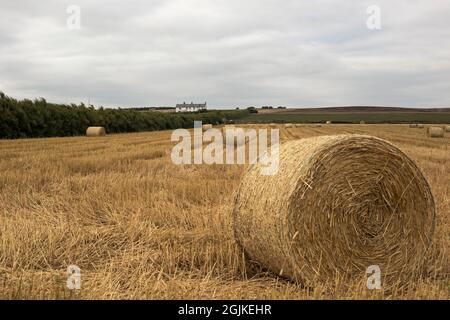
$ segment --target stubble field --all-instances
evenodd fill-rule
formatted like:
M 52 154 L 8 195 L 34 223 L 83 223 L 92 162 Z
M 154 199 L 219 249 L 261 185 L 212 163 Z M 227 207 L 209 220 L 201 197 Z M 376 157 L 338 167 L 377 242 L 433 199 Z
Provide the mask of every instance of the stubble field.
M 409 128 L 404 125 L 326 125 L 319 127 L 305 125 L 298 128 L 280 128 L 281 141 L 312 136 L 345 133 L 365 133 L 389 140 L 416 161 L 430 183 L 436 202 L 437 218 L 434 241 L 426 259 L 426 267 L 420 280 L 405 289 L 389 292 L 367 290 L 364 281 L 357 279 L 349 288 L 336 281 L 307 288 L 270 274 L 246 262 L 233 237 L 231 215 L 234 195 L 247 166 L 241 165 L 173 165 L 169 154 L 175 143 L 170 141 L 171 131 L 113 135 L 95 138 L 79 137 L 0 141 L 0 299 L 35 299 L 278 299 L 450 299 L 450 268 L 448 250 L 450 243 L 450 135 L 437 139 L 427 138 L 425 129 Z M 66 286 L 66 269 L 70 264 L 81 267 L 81 290 L 69 290 Z

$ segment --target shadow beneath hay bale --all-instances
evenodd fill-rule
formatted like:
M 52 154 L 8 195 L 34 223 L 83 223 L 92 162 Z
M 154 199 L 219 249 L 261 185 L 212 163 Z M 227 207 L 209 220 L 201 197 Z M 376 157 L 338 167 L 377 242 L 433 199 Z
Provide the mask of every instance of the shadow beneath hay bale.
M 280 274 L 278 274 L 265 267 L 257 261 L 252 259 L 245 251 L 239 243 L 236 243 L 237 247 L 238 247 L 242 257 L 243 263 L 242 265 L 243 269 L 243 278 L 246 280 L 253 280 L 267 278 L 273 279 L 278 282 L 289 283 L 300 287 L 304 289 L 314 289 L 306 286 L 301 282 L 292 280 Z

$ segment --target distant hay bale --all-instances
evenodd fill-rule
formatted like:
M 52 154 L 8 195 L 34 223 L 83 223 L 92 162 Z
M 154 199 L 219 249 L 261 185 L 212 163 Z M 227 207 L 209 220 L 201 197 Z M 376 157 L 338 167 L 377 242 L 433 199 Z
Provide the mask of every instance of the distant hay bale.
M 293 124 L 291 123 L 286 123 L 285 126 L 285 128 L 292 128 L 293 126 Z
M 445 126 L 444 129 L 445 132 L 450 132 L 450 126 L 448 125 L 449 126 Z
M 91 137 L 101 136 L 105 136 L 106 134 L 105 128 L 103 127 L 88 127 L 86 131 L 86 136 Z
M 295 127 L 299 128 L 303 126 L 300 124 L 295 124 Z
M 365 121 L 362 120 L 361 119 L 360 124 L 365 124 Z
M 411 128 L 416 128 L 418 126 L 417 123 L 412 123 L 408 126 Z
M 314 124 L 314 127 L 322 127 L 322 125 L 320 124 Z
M 417 123 L 417 127 L 420 128 L 424 128 L 424 124 L 419 123 L 418 125 Z
M 233 130 L 237 128 L 233 125 L 226 125 L 222 127 L 222 130 L 225 134 L 226 130 L 229 130 L 227 129 Z
M 213 127 L 212 124 L 205 124 L 203 125 L 202 126 L 202 130 L 205 131 L 212 128 Z
M 428 182 L 414 162 L 389 142 L 375 137 L 360 135 L 335 135 L 288 141 L 280 146 L 279 171 L 274 175 L 261 175 L 260 169 L 265 165 L 260 163 L 253 165 L 244 176 L 236 196 L 233 217 L 233 226 L 236 239 L 248 258 L 277 274 L 308 285 L 315 285 L 319 282 L 334 281 L 338 276 L 347 279 L 366 277 L 367 267 L 378 264 L 382 272 L 383 288 L 388 288 L 390 284 L 399 281 L 404 284 L 419 273 L 433 234 L 435 217 L 435 204 Z
M 444 129 L 440 127 L 430 127 L 428 128 L 427 129 L 427 133 L 429 137 L 433 138 L 437 138 L 444 137 Z
M 326 121 L 326 124 L 331 124 L 333 122 L 331 121 Z

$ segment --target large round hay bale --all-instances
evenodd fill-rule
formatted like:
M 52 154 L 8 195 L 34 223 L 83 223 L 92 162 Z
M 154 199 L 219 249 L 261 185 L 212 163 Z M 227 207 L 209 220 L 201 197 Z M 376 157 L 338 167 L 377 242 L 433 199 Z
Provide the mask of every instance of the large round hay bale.
M 448 125 L 444 127 L 444 131 L 446 132 L 450 132 L 450 125 Z
M 416 128 L 418 126 L 417 123 L 412 123 L 408 126 L 411 128 Z
M 105 136 L 106 134 L 105 128 L 103 127 L 88 127 L 86 131 L 86 136 L 91 137 L 101 136 Z
M 286 123 L 285 126 L 285 128 L 292 128 L 293 126 L 293 124 L 291 123 Z
M 326 124 L 331 124 L 333 122 L 331 121 L 326 121 Z
M 420 123 L 416 125 L 418 126 L 416 127 L 420 128 L 424 128 L 424 124 Z
M 381 139 L 362 135 L 337 135 L 316 137 L 285 142 L 280 148 L 279 169 L 275 175 L 262 175 L 260 169 L 264 164 L 259 163 L 252 166 L 245 175 L 237 193 L 233 215 L 235 237 L 249 259 L 257 262 L 271 271 L 307 285 L 344 278 L 353 279 L 366 276 L 367 267 L 377 264 L 381 270 L 384 289 L 397 280 L 407 281 L 421 270 L 422 260 L 430 243 L 434 228 L 435 210 L 434 200 L 427 181 L 415 163 L 396 147 Z
M 427 128 L 427 133 L 429 137 L 434 138 L 444 137 L 444 129 L 440 127 L 431 127 Z

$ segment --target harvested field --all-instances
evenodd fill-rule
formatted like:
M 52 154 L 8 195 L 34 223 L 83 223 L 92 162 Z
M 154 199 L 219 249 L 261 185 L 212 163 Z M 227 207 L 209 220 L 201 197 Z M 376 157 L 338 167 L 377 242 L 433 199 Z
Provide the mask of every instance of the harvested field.
M 360 277 L 343 284 L 341 279 L 306 287 L 277 276 L 253 264 L 248 263 L 234 239 L 231 213 L 234 205 L 234 197 L 247 165 L 173 165 L 170 155 L 173 144 L 170 140 L 171 131 L 111 135 L 92 139 L 81 137 L 13 140 L 0 142 L 0 298 L 33 299 L 201 299 L 331 299 L 449 299 L 450 195 L 450 135 L 440 139 L 430 139 L 420 130 L 409 130 L 407 125 L 328 125 L 320 127 L 309 125 L 289 128 L 279 125 L 281 141 L 324 135 L 353 133 L 373 135 L 389 141 L 414 160 L 429 182 L 436 204 L 436 226 L 431 247 L 425 257 L 427 263 L 420 277 L 407 288 L 395 288 L 388 292 L 367 290 L 365 283 Z M 66 268 L 72 264 L 81 267 L 81 290 L 66 289 Z

